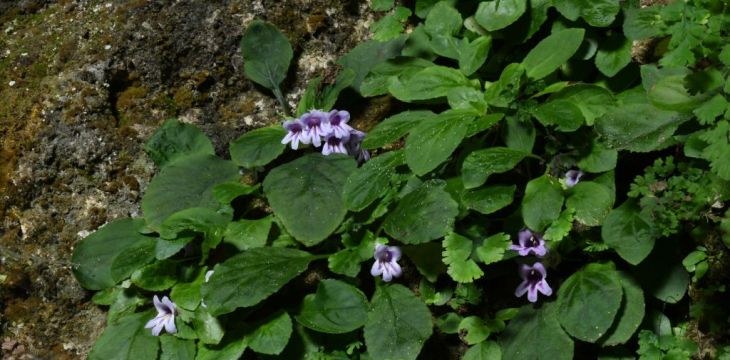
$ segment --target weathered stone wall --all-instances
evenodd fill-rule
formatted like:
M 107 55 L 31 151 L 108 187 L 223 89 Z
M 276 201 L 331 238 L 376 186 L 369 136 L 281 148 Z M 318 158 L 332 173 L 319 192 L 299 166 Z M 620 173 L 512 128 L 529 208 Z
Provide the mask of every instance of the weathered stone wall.
M 6 359 L 45 358 L 56 359 L 83 359 L 106 323 L 104 311 L 90 302 L 90 294 L 79 287 L 72 276 L 70 258 L 75 242 L 112 219 L 140 215 L 139 201 L 155 169 L 142 150 L 143 143 L 159 124 L 171 116 L 197 125 L 211 137 L 219 155 L 227 156 L 227 143 L 249 129 L 281 121 L 274 99 L 267 91 L 244 79 L 242 59 L 238 46 L 243 28 L 254 18 L 269 20 L 283 30 L 294 45 L 296 62 L 284 87 L 293 106 L 310 78 L 334 74 L 336 59 L 368 36 L 367 27 L 373 20 L 364 1 L 326 0 L 151 1 L 147 0 L 109 1 L 4 1 L 0 1 L 0 218 L 0 357 Z

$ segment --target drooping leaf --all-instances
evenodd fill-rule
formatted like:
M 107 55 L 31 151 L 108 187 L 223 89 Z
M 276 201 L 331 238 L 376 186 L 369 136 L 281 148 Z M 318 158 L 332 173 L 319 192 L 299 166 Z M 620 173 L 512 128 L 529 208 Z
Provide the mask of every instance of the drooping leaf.
M 238 169 L 231 161 L 223 160 L 212 155 L 196 154 L 166 165 L 150 183 L 144 196 L 141 205 L 147 225 L 154 230 L 159 230 L 163 221 L 178 211 L 193 207 L 201 207 L 216 210 L 221 206 L 213 195 L 213 188 L 218 184 L 238 179 Z
M 536 137 L 536 130 L 531 119 L 520 119 L 515 116 L 508 116 L 506 119 L 502 134 L 503 139 L 508 148 L 526 153 L 531 153 L 535 143 Z
M 431 314 L 425 304 L 407 288 L 398 284 L 378 286 L 371 301 L 371 308 L 364 330 L 365 344 L 370 355 L 376 359 L 386 359 L 415 360 L 425 342 L 432 334 L 432 326 Z
M 235 140 L 230 143 L 229 150 L 231 155 L 231 159 L 238 165 L 247 168 L 252 168 L 265 165 L 278 157 L 283 152 L 287 145 L 281 143 L 281 140 L 286 136 L 286 131 L 280 126 L 269 127 L 252 130 L 245 133 Z
M 490 175 L 508 171 L 513 168 L 529 154 L 521 151 L 503 147 L 493 147 L 475 151 L 469 154 L 464 161 L 462 167 L 462 178 L 465 188 L 470 189 L 480 186 L 487 180 Z
M 195 154 L 202 154 L 215 155 L 212 144 L 206 135 L 193 125 L 182 123 L 176 120 L 172 119 L 167 121 L 159 128 L 155 132 L 148 140 L 145 144 L 145 151 L 159 168 L 170 162 L 180 157 Z
M 293 50 L 286 37 L 273 25 L 263 21 L 257 20 L 253 20 L 246 29 L 241 40 L 241 49 L 244 61 L 244 70 L 248 78 L 257 83 L 271 90 L 278 89 L 279 85 L 286 76 L 290 62 L 293 56 Z
M 492 38 L 489 36 L 482 36 L 464 44 L 459 54 L 459 68 L 465 75 L 469 76 L 473 74 L 483 65 L 487 58 L 492 42 Z
M 202 207 L 191 207 L 177 212 L 171 215 L 161 223 L 159 230 L 160 236 L 165 239 L 173 239 L 177 238 L 178 234 L 184 231 L 191 231 L 206 234 L 210 236 L 221 237 L 223 231 L 230 220 L 230 216 L 223 215 L 211 209 Z
M 162 291 L 168 289 L 177 283 L 177 267 L 175 262 L 167 260 L 163 260 L 145 266 L 135 271 L 131 276 L 132 283 L 143 289 L 153 291 Z
M 232 311 L 239 307 L 249 307 L 255 305 L 277 291 L 289 281 L 305 270 L 312 259 L 311 255 L 303 251 L 287 248 L 264 247 L 262 248 L 254 248 L 234 256 L 217 266 L 209 281 L 203 284 L 201 292 L 211 314 L 216 315 L 224 314 Z
M 356 75 L 351 85 L 355 90 L 360 91 L 360 85 L 372 68 L 385 61 L 400 55 L 404 47 L 406 38 L 403 36 L 385 42 L 374 40 L 363 42 L 348 52 L 336 62 L 346 68 L 352 69 Z
M 376 66 L 367 74 L 360 87 L 361 96 L 368 97 L 387 94 L 389 82 L 392 77 L 408 78 L 427 67 L 435 66 L 432 62 L 425 59 L 414 57 L 399 57 L 382 62 Z
M 77 280 L 84 288 L 92 290 L 99 290 L 111 287 L 131 274 L 136 270 L 155 259 L 155 238 L 138 233 L 144 225 L 143 219 L 122 219 L 110 223 L 83 239 L 76 245 L 72 258 L 72 270 Z
M 295 317 L 298 322 L 306 327 L 316 331 L 334 334 L 350 332 L 363 326 L 367 319 L 368 304 L 365 295 L 358 289 L 342 281 L 327 279 L 319 283 L 316 294 L 307 295 L 304 299 L 300 313 Z
M 631 46 L 632 42 L 620 33 L 617 32 L 612 34 L 600 44 L 595 59 L 596 66 L 601 73 L 608 77 L 612 77 L 617 74 L 631 62 Z
M 416 244 L 430 241 L 445 236 L 453 227 L 454 219 L 458 213 L 458 205 L 449 194 L 443 188 L 443 184 L 432 181 L 424 183 L 401 199 L 394 210 L 387 214 L 382 228 L 391 236 L 407 244 Z
M 554 71 L 574 55 L 583 41 L 584 29 L 571 28 L 557 31 L 544 39 L 533 48 L 526 56 L 522 63 L 526 71 L 527 76 L 534 80 L 538 80 L 548 75 Z
M 619 277 L 612 264 L 604 264 L 592 263 L 570 276 L 561 286 L 558 292 L 557 309 L 558 318 L 562 326 L 569 334 L 583 341 L 594 342 L 606 334 L 613 323 L 620 308 L 623 296 L 623 290 Z
M 224 331 L 222 326 L 216 317 L 212 316 L 209 312 L 202 308 L 199 308 L 194 314 L 192 322 L 196 334 L 200 341 L 207 344 L 219 344 L 224 335 Z
M 292 333 L 292 320 L 286 311 L 281 311 L 255 324 L 253 330 L 245 335 L 244 340 L 252 350 L 258 353 L 273 355 L 278 355 L 283 351 L 287 344 Z
M 307 246 L 315 245 L 323 240 L 335 230 L 343 219 L 346 211 L 343 195 L 343 187 L 347 177 L 356 169 L 356 162 L 350 157 L 337 155 L 325 156 L 318 154 L 308 154 L 298 159 L 278 167 L 269 172 L 263 183 L 264 191 L 275 214 L 293 237 Z

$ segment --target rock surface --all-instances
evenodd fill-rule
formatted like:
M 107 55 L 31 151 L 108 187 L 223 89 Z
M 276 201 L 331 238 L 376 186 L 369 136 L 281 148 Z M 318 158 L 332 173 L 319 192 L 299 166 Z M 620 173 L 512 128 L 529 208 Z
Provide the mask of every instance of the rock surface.
M 296 63 L 283 87 L 293 108 L 308 80 L 319 75 L 332 76 L 337 58 L 367 37 L 372 17 L 365 2 L 348 0 L 130 1 L 109 2 L 97 1 L 0 0 L 0 219 L 0 357 L 7 359 L 84 359 L 106 322 L 104 310 L 90 302 L 90 293 L 79 287 L 71 273 L 71 253 L 76 242 L 105 223 L 118 218 L 140 215 L 139 200 L 156 168 L 143 152 L 141 146 L 158 125 L 172 116 L 196 125 L 211 137 L 219 155 L 227 157 L 227 143 L 249 129 L 279 122 L 282 118 L 272 95 L 244 78 L 238 45 L 243 28 L 254 18 L 268 20 L 283 30 L 293 44 Z

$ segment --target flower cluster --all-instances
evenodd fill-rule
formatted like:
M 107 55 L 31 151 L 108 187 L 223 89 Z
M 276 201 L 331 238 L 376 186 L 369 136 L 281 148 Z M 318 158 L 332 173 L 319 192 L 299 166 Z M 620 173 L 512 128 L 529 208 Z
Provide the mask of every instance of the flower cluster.
M 523 280 L 519 285 L 515 291 L 515 296 L 521 297 L 527 294 L 530 302 L 537 302 L 538 291 L 546 296 L 550 296 L 553 292 L 546 280 L 546 270 L 543 264 L 536 261 L 533 265 L 520 264 L 519 273 Z M 542 257 L 546 255 L 548 251 L 544 240 L 539 233 L 535 233 L 528 229 L 522 229 L 518 235 L 518 245 L 512 244 L 510 249 L 518 252 L 519 256 L 528 256 L 532 254 L 538 257 Z
M 300 144 L 311 144 L 318 149 L 322 145 L 322 155 L 328 155 L 334 153 L 354 155 L 360 163 L 369 160 L 371 154 L 366 150 L 362 149 L 361 144 L 366 134 L 348 125 L 350 117 L 349 111 L 335 110 L 328 112 L 313 110 L 304 114 L 300 118 L 285 121 L 283 125 L 288 134 L 281 140 L 282 144 L 289 144 L 293 150 L 297 150 Z

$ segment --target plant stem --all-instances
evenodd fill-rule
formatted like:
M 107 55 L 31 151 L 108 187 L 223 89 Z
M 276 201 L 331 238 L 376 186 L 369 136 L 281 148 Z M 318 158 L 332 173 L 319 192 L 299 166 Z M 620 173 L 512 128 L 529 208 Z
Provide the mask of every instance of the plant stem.
M 287 116 L 291 116 L 288 105 L 287 104 L 281 91 L 279 87 L 276 87 L 273 91 L 274 94 L 281 107 L 282 107 L 285 115 Z

